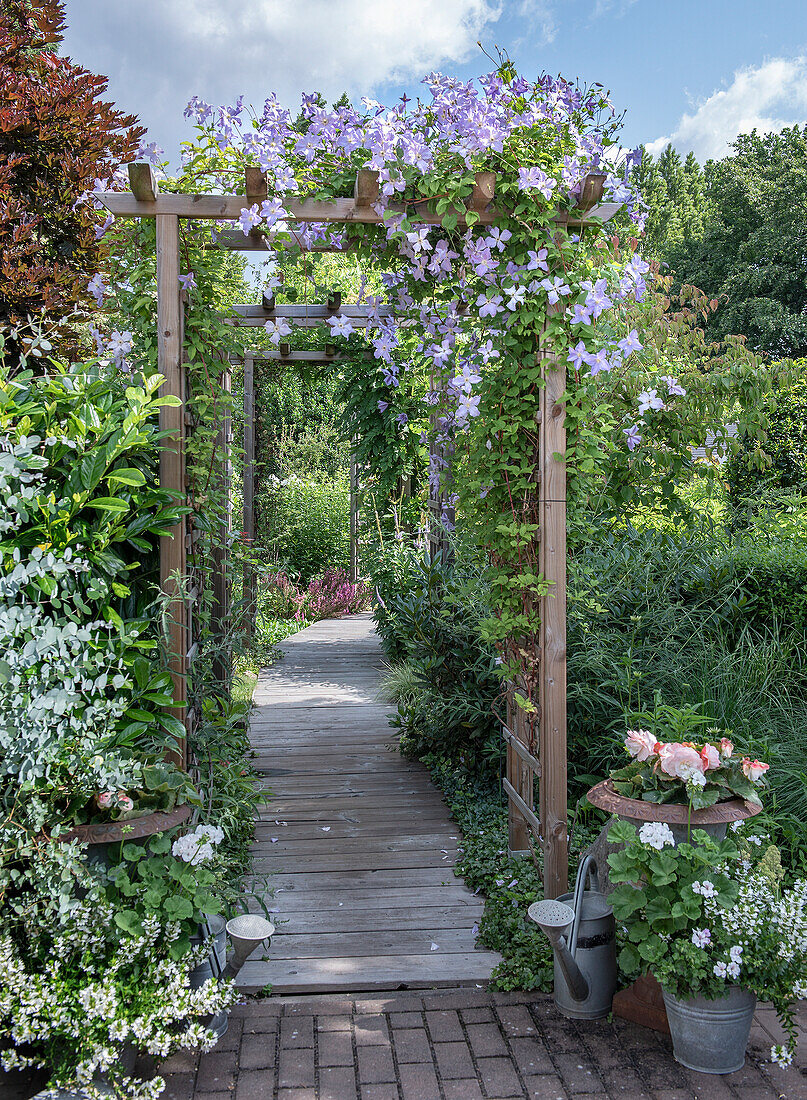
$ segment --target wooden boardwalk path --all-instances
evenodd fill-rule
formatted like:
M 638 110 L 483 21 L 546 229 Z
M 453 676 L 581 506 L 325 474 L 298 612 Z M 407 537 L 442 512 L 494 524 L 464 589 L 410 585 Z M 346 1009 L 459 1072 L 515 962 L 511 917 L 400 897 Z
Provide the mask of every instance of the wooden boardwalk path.
M 408 988 L 484 983 L 500 957 L 491 951 L 476 950 L 473 929 L 484 906 L 452 872 L 460 835 L 425 768 L 398 755 L 396 733 L 388 725 L 389 706 L 378 701 L 382 652 L 369 614 L 319 622 L 282 642 L 284 658 L 259 674 L 250 727 L 257 767 L 274 796 L 260 814 L 253 851 L 255 872 L 271 874 L 273 919 L 278 927 L 265 961 L 248 961 L 238 983 L 247 990 L 271 984 L 277 992 L 312 992 Z

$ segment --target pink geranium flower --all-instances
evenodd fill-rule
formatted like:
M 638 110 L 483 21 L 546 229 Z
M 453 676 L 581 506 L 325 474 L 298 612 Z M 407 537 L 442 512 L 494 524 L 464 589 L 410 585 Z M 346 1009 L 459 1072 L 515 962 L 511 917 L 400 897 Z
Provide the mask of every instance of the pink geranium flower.
M 720 753 L 725 758 L 729 758 L 732 756 L 734 748 L 733 744 L 730 739 L 723 737 L 720 742 Z
M 744 758 L 742 762 L 742 768 L 745 775 L 754 783 L 758 782 L 769 768 L 769 765 L 758 760 L 751 761 L 749 758 Z
M 640 762 L 646 761 L 656 753 L 657 743 L 655 738 L 648 730 L 628 730 L 625 740 L 625 745 L 631 756 L 635 758 Z
M 108 808 L 111 806 L 113 797 L 113 792 L 106 791 L 99 794 L 96 799 L 99 807 L 102 808 Z

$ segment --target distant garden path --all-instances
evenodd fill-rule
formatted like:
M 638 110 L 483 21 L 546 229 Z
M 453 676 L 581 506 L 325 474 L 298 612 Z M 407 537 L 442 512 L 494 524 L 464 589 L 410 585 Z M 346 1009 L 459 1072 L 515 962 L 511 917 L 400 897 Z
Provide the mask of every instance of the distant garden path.
M 484 982 L 500 958 L 494 951 L 476 950 L 473 929 L 484 906 L 452 872 L 460 836 L 424 766 L 401 758 L 388 722 L 389 707 L 378 700 L 382 653 L 369 613 L 322 621 L 283 641 L 284 658 L 259 674 L 250 728 L 257 766 L 274 796 L 260 814 L 253 851 L 255 872 L 271 872 L 277 930 L 265 962 L 248 962 L 238 983 L 252 991 L 270 982 L 276 992 L 301 992 L 388 989 Z

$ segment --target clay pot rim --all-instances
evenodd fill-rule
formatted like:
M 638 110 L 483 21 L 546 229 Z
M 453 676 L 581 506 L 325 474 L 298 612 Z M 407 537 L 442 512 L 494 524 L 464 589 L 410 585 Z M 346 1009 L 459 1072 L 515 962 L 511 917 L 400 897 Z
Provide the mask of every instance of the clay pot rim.
M 761 807 L 751 804 L 740 798 L 734 798 L 702 810 L 690 810 L 689 805 L 673 804 L 657 804 L 621 795 L 615 790 L 611 779 L 599 783 L 587 792 L 588 801 L 596 807 L 623 817 L 648 822 L 662 822 L 670 824 L 710 825 L 727 823 L 750 818 L 761 812 Z
M 61 842 L 70 842 L 75 840 L 87 845 L 111 843 L 139 839 L 167 831 L 187 821 L 192 811 L 192 806 L 186 803 L 170 811 L 154 811 L 128 820 L 78 825 L 54 838 Z

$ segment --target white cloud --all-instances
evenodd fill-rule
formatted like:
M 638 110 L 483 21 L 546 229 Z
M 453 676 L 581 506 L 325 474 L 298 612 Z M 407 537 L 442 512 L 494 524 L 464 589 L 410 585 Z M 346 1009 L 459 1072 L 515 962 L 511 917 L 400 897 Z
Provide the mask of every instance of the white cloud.
M 502 15 L 503 0 L 338 0 L 134 0 L 73 0 L 68 9 L 69 27 L 64 48 L 83 64 L 110 75 L 110 92 L 121 107 L 138 112 L 157 140 L 175 154 L 179 137 L 186 135 L 181 112 L 193 93 L 215 103 L 232 102 L 239 94 L 258 105 L 273 91 L 288 105 L 297 105 L 301 91 L 319 90 L 333 99 L 344 91 L 356 96 L 380 89 L 386 84 L 420 77 L 430 70 L 469 59 L 481 34 Z M 550 10 L 539 0 L 524 0 L 525 7 Z
M 670 142 L 680 151 L 693 151 L 700 162 L 728 154 L 728 144 L 740 133 L 747 133 L 754 129 L 764 132 L 775 132 L 804 119 L 807 108 L 807 56 L 791 59 L 775 58 L 761 65 L 736 71 L 730 85 L 714 93 L 696 107 L 693 113 L 685 113 L 672 133 L 646 144 L 648 151 L 657 156 Z
M 592 15 L 592 19 L 596 19 L 613 13 L 618 17 L 624 16 L 629 9 L 638 1 L 636 0 L 596 0 L 595 6 Z
M 548 44 L 553 42 L 557 33 L 557 22 L 553 0 L 520 0 L 518 7 L 518 15 L 526 21 L 529 32 L 529 38 L 532 44 L 535 44 L 535 36 L 537 32 L 539 44 Z M 516 46 L 525 41 L 524 35 L 517 40 Z

